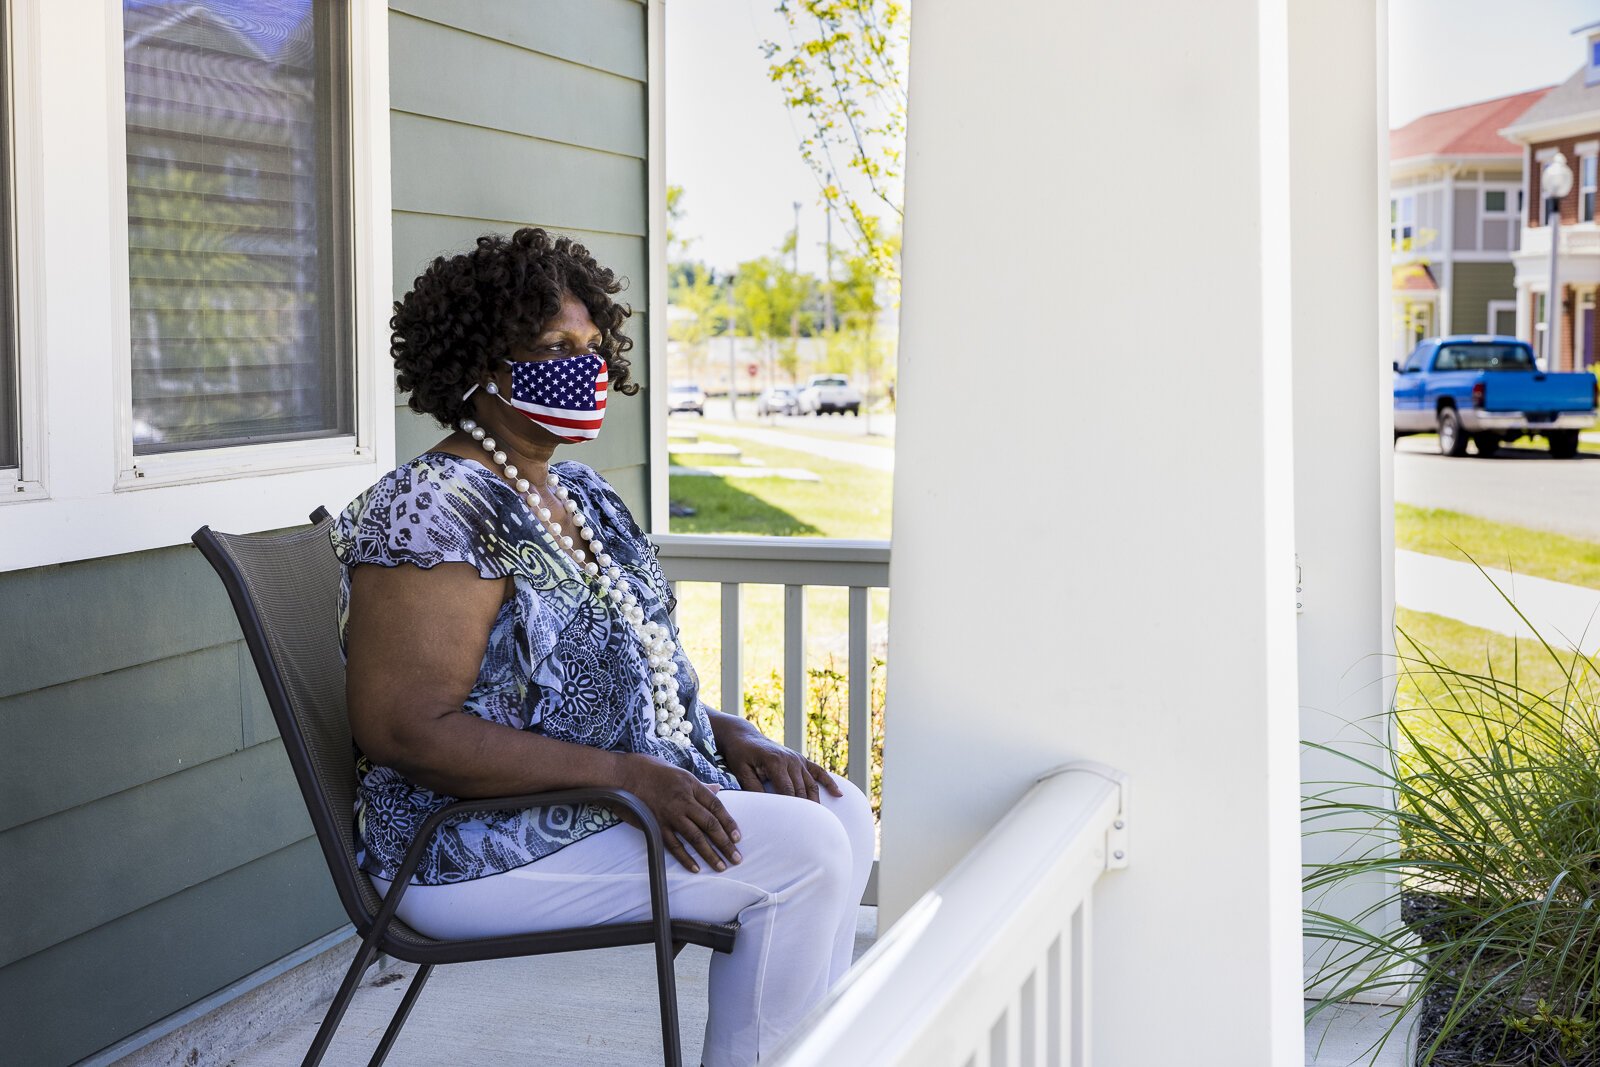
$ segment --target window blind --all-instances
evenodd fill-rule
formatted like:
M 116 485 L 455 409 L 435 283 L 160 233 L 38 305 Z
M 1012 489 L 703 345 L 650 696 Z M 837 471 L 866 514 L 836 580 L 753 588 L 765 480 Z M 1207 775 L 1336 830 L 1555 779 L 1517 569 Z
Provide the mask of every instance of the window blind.
M 134 452 L 145 454 L 347 434 L 353 431 L 353 391 L 346 56 L 344 4 L 317 0 L 125 0 L 123 8 Z

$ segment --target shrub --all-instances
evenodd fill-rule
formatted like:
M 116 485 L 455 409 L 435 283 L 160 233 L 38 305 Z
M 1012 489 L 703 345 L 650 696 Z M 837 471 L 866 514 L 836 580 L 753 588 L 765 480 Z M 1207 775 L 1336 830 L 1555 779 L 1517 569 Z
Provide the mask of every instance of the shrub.
M 848 676 L 838 670 L 831 655 L 823 666 L 807 668 L 804 754 L 840 777 L 847 771 L 850 746 L 848 715 Z M 885 696 L 885 660 L 874 656 L 869 666 L 869 787 L 867 791 L 875 816 L 880 807 Z M 746 686 L 743 715 L 767 736 L 782 741 L 784 733 L 783 684 L 781 674 L 774 669 L 767 678 Z
M 1596 666 L 1585 656 L 1560 654 L 1541 638 L 1536 645 L 1560 667 L 1561 684 L 1547 693 L 1527 688 L 1519 652 L 1508 666 L 1488 660 L 1480 670 L 1453 666 L 1402 633 L 1401 690 L 1414 706 L 1396 707 L 1394 735 L 1386 727 L 1364 742 L 1365 751 L 1309 745 L 1380 776 L 1389 799 L 1373 802 L 1371 782 L 1324 782 L 1303 801 L 1303 817 L 1309 833 L 1351 834 L 1351 822 L 1380 826 L 1337 862 L 1307 869 L 1306 933 L 1327 940 L 1329 951 L 1310 983 L 1329 991 L 1308 1010 L 1308 1020 L 1335 1002 L 1356 997 L 1387 997 L 1400 1005 L 1377 1050 L 1413 1009 L 1419 1022 L 1416 1063 L 1424 1065 L 1600 1065 L 1600 704 L 1595 697 Z M 1378 877 L 1391 879 L 1395 892 L 1352 923 L 1316 907 L 1325 894 Z M 1397 928 L 1374 933 L 1362 928 L 1398 902 L 1402 918 Z

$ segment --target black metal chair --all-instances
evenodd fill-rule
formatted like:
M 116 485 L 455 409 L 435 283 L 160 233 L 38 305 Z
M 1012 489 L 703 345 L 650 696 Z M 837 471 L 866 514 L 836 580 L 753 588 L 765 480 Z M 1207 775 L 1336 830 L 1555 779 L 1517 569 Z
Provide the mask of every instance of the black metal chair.
M 682 1067 L 673 960 L 684 945 L 692 943 L 727 953 L 733 946 L 738 926 L 671 919 L 668 910 L 664 852 L 660 831 L 649 809 L 633 795 L 610 788 L 588 788 L 455 802 L 426 821 L 408 852 L 387 897 L 380 897 L 356 861 L 353 807 L 356 790 L 354 758 L 345 700 L 345 671 L 338 644 L 337 611 L 340 566 L 328 542 L 332 516 L 319 507 L 309 528 L 273 535 L 230 535 L 202 527 L 192 538 L 225 584 L 257 669 L 341 903 L 361 937 L 360 946 L 303 1062 L 304 1067 L 319 1065 L 363 975 L 379 952 L 420 965 L 369 1063 L 374 1067 L 384 1062 L 434 965 L 633 945 L 654 944 L 665 1064 Z M 595 800 L 630 809 L 646 833 L 652 920 L 474 940 L 439 940 L 423 936 L 395 917 L 396 909 L 433 832 L 448 818 L 466 813 Z

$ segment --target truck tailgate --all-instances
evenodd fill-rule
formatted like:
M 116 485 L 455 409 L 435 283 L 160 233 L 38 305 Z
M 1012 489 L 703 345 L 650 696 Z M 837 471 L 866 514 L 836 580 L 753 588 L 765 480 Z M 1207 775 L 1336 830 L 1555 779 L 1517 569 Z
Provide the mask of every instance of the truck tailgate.
M 1533 412 L 1577 412 L 1594 410 L 1595 375 L 1588 373 L 1534 373 L 1510 371 L 1483 373 L 1482 379 L 1485 385 L 1484 410 L 1500 412 L 1518 411 Z

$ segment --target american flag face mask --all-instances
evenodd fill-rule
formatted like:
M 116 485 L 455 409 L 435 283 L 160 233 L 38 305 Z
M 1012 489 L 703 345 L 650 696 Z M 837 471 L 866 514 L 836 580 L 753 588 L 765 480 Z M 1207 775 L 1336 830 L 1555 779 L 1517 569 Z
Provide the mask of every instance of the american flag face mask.
M 511 369 L 510 397 L 505 396 L 492 381 L 485 389 L 536 424 L 569 443 L 580 443 L 597 437 L 604 416 L 608 381 L 606 360 L 596 355 L 583 355 L 540 361 L 505 361 Z

